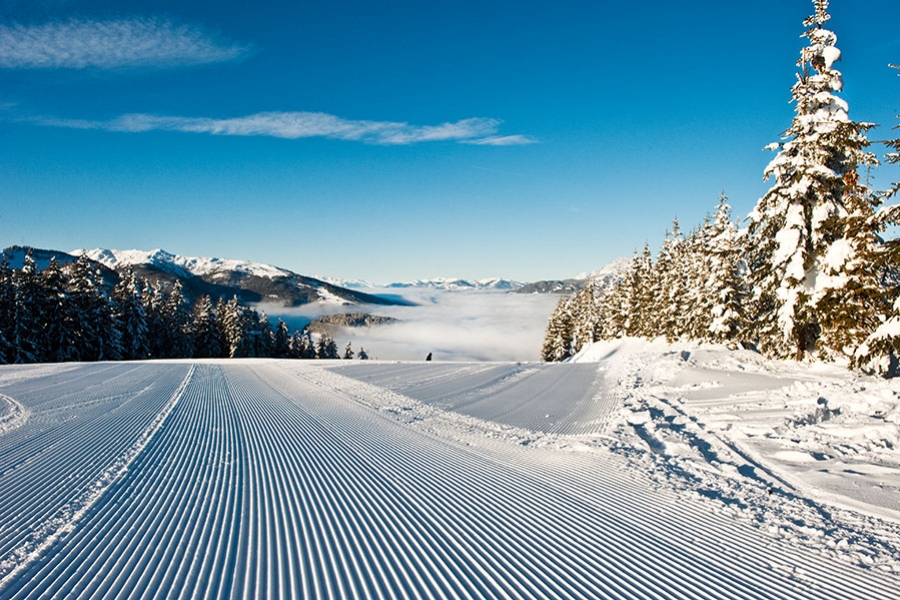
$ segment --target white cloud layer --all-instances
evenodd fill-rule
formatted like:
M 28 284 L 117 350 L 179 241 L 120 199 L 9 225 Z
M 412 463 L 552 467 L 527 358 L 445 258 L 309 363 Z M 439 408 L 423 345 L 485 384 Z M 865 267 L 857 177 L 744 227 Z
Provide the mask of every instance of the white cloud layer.
M 346 328 L 334 335 L 342 353 L 348 340 L 356 351 L 363 347 L 371 358 L 386 360 L 422 360 L 431 352 L 435 360 L 476 361 L 538 361 L 548 318 L 558 300 L 558 296 L 547 294 L 516 294 L 492 292 L 448 292 L 412 289 L 401 292 L 406 298 L 419 304 L 411 307 L 312 305 L 295 309 L 262 305 L 273 325 L 280 316 L 292 327 L 301 327 L 311 319 L 328 313 L 361 311 L 400 319 L 397 323 L 366 328 Z M 395 294 L 399 290 L 384 290 Z
M 146 114 L 127 114 L 109 121 L 68 120 L 64 119 L 37 119 L 38 123 L 51 126 L 129 132 L 144 132 L 157 130 L 237 136 L 264 136 L 291 139 L 321 137 L 383 145 L 404 145 L 433 141 L 455 141 L 474 144 L 509 145 L 532 143 L 531 139 L 521 135 L 495 136 L 501 121 L 487 118 L 472 118 L 434 126 L 418 126 L 403 122 L 351 120 L 323 113 L 305 112 L 264 112 L 243 117 L 220 119 L 197 117 L 161 116 Z
M 219 43 L 200 29 L 162 19 L 140 18 L 104 21 L 76 20 L 48 23 L 40 25 L 0 24 L 0 68 L 17 69 L 56 68 L 82 69 L 86 68 L 159 67 L 195 65 L 227 61 L 240 57 L 250 50 L 250 46 Z

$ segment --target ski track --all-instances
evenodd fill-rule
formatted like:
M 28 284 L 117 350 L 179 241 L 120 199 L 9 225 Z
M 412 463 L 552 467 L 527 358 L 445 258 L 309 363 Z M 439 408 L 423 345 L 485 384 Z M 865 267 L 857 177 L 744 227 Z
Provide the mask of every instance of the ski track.
M 34 598 L 581 598 L 752 599 L 775 598 L 896 598 L 899 580 L 790 546 L 628 470 L 628 459 L 601 448 L 577 452 L 525 444 L 532 431 L 601 435 L 605 418 L 621 399 L 603 392 L 605 375 L 589 365 L 430 365 L 416 373 L 406 365 L 376 365 L 335 370 L 296 361 L 200 361 L 85 365 L 60 377 L 49 375 L 0 383 L 0 391 L 31 412 L 25 424 L 0 434 L 0 554 L 16 569 L 0 589 L 3 600 Z M 66 533 L 39 553 L 33 552 L 34 534 L 84 494 L 144 436 L 147 441 Z M 581 390 L 564 412 L 558 405 L 569 387 Z M 555 401 L 559 415 L 550 422 L 544 410 Z M 385 383 L 405 381 L 403 396 Z M 449 393 L 457 377 L 461 392 L 456 399 Z M 414 400 L 415 389 L 435 406 Z M 457 402 L 459 414 L 442 410 Z
M 615 406 L 608 397 L 609 387 L 598 373 L 596 365 L 588 364 L 504 363 L 500 364 L 462 363 L 426 365 L 407 363 L 387 365 L 354 363 L 346 366 L 339 364 L 329 368 L 359 380 L 374 384 L 437 407 L 481 419 L 549 434 L 590 435 L 602 432 L 606 426 L 608 414 Z

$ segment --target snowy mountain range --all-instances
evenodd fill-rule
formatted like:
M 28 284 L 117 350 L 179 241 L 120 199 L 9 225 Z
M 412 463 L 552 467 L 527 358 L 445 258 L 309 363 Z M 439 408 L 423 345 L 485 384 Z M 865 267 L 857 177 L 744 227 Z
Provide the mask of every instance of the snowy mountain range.
M 619 280 L 631 263 L 631 259 L 625 258 L 617 258 L 600 269 L 590 272 L 579 274 L 573 278 L 561 280 L 548 280 L 535 282 L 519 287 L 515 292 L 524 294 L 541 293 L 572 294 L 584 288 L 589 282 L 593 281 L 598 284 L 601 289 L 605 289 L 614 282 Z
M 425 288 L 452 291 L 514 291 L 526 285 L 522 282 L 500 278 L 471 279 L 453 278 L 435 278 L 377 284 L 364 280 L 356 279 L 352 280 L 338 279 L 327 277 L 317 277 L 322 280 L 341 287 L 352 289 L 394 289 Z
M 245 303 L 267 302 L 291 307 L 314 303 L 397 305 L 399 301 L 344 288 L 318 279 L 297 274 L 291 271 L 270 265 L 248 261 L 205 257 L 189 257 L 172 254 L 161 249 L 149 251 L 137 250 L 115 250 L 98 248 L 91 250 L 75 250 L 68 254 L 77 256 L 83 253 L 101 265 L 118 272 L 130 267 L 139 276 L 167 287 L 179 280 L 187 297 L 194 297 L 205 294 L 213 298 L 229 298 L 236 295 Z
M 528 283 L 501 278 L 467 279 L 459 278 L 435 278 L 377 284 L 361 279 L 341 279 L 322 276 L 304 276 L 280 267 L 251 261 L 211 257 L 190 257 L 173 254 L 164 250 L 120 250 L 97 248 L 89 250 L 78 249 L 67 252 L 52 250 L 30 249 L 39 270 L 43 270 L 54 256 L 61 264 L 73 263 L 82 252 L 98 264 L 108 285 L 114 285 L 118 278 L 117 273 L 130 266 L 137 275 L 153 283 L 159 282 L 165 288 L 170 288 L 176 280 L 180 281 L 185 295 L 191 299 L 206 294 L 214 299 L 231 297 L 236 294 L 245 303 L 271 302 L 290 307 L 316 302 L 390 305 L 399 303 L 396 296 L 386 298 L 375 294 L 376 290 L 422 288 L 451 291 L 500 291 L 520 293 L 544 293 L 571 294 L 582 288 L 592 279 L 605 285 L 616 279 L 630 263 L 630 259 L 620 258 L 593 272 L 580 274 L 570 279 L 541 281 Z M 4 251 L 12 266 L 20 269 L 26 249 L 13 246 Z
M 455 278 L 433 278 L 402 282 L 389 283 L 386 287 L 399 289 L 408 288 L 430 288 L 455 291 L 492 290 L 512 291 L 523 287 L 525 283 L 499 278 L 490 278 L 474 280 Z

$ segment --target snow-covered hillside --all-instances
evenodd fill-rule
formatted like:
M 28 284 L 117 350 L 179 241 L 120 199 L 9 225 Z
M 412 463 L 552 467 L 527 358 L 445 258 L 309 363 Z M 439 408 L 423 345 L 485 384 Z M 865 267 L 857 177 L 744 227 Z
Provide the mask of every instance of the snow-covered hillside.
M 581 280 L 586 280 L 590 279 L 602 281 L 605 281 L 611 278 L 617 278 L 627 271 L 631 264 L 632 259 L 624 257 L 620 257 L 603 266 L 599 269 L 589 272 L 579 273 L 574 279 Z
M 159 281 L 165 286 L 171 287 L 176 279 L 181 283 L 184 293 L 192 300 L 201 295 L 227 299 L 237 295 L 242 302 L 249 304 L 265 303 L 272 306 L 295 307 L 312 303 L 333 305 L 360 304 L 393 305 L 396 301 L 358 291 L 344 288 L 319 279 L 305 276 L 275 266 L 243 260 L 179 256 L 160 249 L 150 251 L 94 249 L 71 251 L 73 255 L 85 254 L 91 259 L 115 271 L 122 271 L 130 267 L 142 278 L 152 283 Z
M 172 254 L 161 249 L 148 251 L 138 250 L 98 249 L 89 250 L 76 250 L 69 253 L 77 256 L 84 252 L 90 258 L 112 269 L 116 269 L 131 265 L 151 265 L 162 271 L 181 275 L 189 274 L 200 277 L 212 275 L 216 273 L 234 271 L 261 277 L 288 277 L 294 274 L 289 271 L 270 265 L 241 260 L 201 257 L 188 257 Z
M 509 291 L 519 289 L 525 284 L 517 281 L 500 278 L 468 279 L 454 278 L 436 278 L 397 282 L 385 284 L 374 284 L 368 281 L 357 279 L 351 280 L 326 277 L 318 277 L 322 280 L 337 286 L 353 289 L 396 289 L 419 288 L 452 291 L 486 291 L 490 290 Z
M 52 597 L 167 598 L 176 593 L 189 598 L 742 598 L 895 599 L 900 585 L 900 521 L 897 517 L 896 449 L 897 403 L 892 383 L 772 362 L 715 348 L 676 348 L 626 341 L 591 348 L 574 363 L 369 363 L 357 361 L 192 361 L 0 366 L 0 494 L 0 595 L 5 599 Z M 835 481 L 856 482 L 858 492 L 880 477 L 881 494 L 846 493 L 783 467 L 800 464 L 801 453 Z M 830 442 L 852 431 L 843 444 Z
M 499 278 L 487 278 L 478 280 L 454 278 L 433 278 L 402 282 L 397 282 L 386 285 L 387 288 L 407 288 L 411 287 L 422 288 L 429 288 L 453 291 L 494 290 L 508 291 L 517 289 L 523 286 L 522 282 Z

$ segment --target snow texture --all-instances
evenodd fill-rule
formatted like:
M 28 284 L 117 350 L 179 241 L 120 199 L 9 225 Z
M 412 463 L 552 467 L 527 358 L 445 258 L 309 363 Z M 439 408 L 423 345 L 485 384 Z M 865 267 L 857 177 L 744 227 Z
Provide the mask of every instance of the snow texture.
M 0 597 L 209 598 L 895 598 L 900 585 L 900 508 L 897 504 L 898 403 L 893 383 L 853 377 L 844 372 L 770 362 L 717 347 L 694 348 L 623 340 L 590 346 L 572 364 L 225 360 L 115 363 L 0 368 L 0 392 L 29 412 L 28 420 L 0 434 Z
M 293 275 L 291 272 L 274 266 L 242 260 L 200 257 L 188 257 L 172 254 L 160 249 L 150 251 L 136 250 L 121 250 L 96 249 L 92 250 L 74 250 L 70 254 L 77 256 L 84 252 L 90 258 L 113 269 L 130 265 L 148 264 L 167 272 L 171 272 L 184 276 L 188 274 L 198 276 L 210 275 L 224 271 L 234 271 L 267 278 L 289 277 Z

